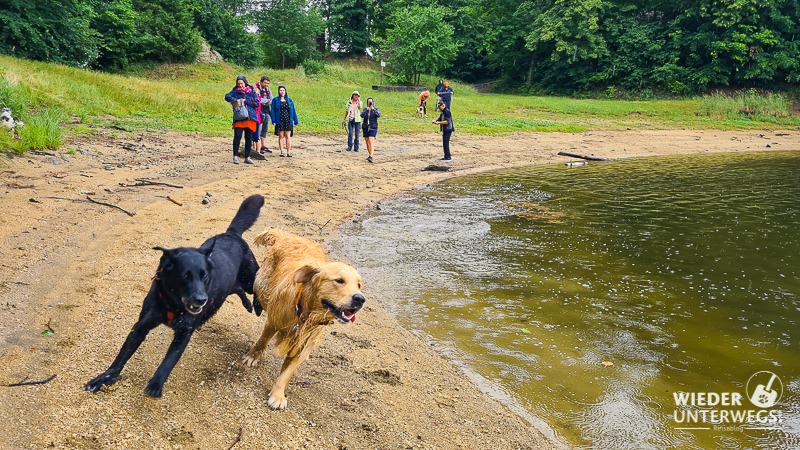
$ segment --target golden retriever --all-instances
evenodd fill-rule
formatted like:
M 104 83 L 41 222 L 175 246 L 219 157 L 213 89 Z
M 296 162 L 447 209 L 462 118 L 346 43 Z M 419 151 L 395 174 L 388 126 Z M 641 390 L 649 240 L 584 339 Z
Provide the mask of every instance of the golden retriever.
M 355 268 L 340 262 L 328 262 L 320 245 L 308 239 L 273 228 L 261 233 L 255 240 L 255 244 L 267 246 L 267 252 L 256 275 L 254 308 L 259 316 L 263 306 L 267 320 L 260 338 L 242 359 L 245 365 L 254 366 L 264 353 L 271 338 L 276 335 L 275 356 L 286 356 L 280 373 L 269 395 L 268 404 L 273 410 L 284 410 L 287 404 L 285 389 L 289 380 L 300 364 L 307 359 L 311 350 L 318 345 L 327 327 L 336 321 L 347 323 L 355 321 L 355 315 L 363 306 L 365 298 L 361 291 L 362 280 Z

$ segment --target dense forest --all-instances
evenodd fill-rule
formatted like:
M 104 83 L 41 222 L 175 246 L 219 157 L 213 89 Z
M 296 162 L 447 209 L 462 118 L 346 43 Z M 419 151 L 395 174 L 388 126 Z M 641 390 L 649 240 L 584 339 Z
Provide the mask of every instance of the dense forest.
M 638 92 L 662 91 L 678 95 L 691 94 L 718 87 L 793 88 L 800 80 L 800 0 L 438 0 L 422 2 L 407 0 L 55 0 L 42 2 L 4 0 L 0 6 L 0 54 L 120 73 L 138 65 L 193 61 L 201 48 L 201 38 L 231 62 L 244 66 L 294 67 L 301 64 L 311 69 L 323 58 L 342 56 L 379 58 L 388 62 L 393 82 L 414 84 L 421 74 L 437 74 L 470 82 L 497 81 L 497 89 L 518 92 L 570 93 L 622 89 Z

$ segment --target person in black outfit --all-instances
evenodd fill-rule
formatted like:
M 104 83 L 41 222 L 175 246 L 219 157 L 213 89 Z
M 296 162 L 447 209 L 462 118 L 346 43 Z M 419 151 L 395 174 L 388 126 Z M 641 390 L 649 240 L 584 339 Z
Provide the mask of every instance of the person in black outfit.
M 454 128 L 451 113 L 449 109 L 444 103 L 439 103 L 437 106 L 441 113 L 438 119 L 434 120 L 432 123 L 440 126 L 440 128 L 443 134 L 443 144 L 444 156 L 440 161 L 451 161 L 451 156 L 449 142 Z
M 380 111 L 374 105 L 374 101 L 372 97 L 367 97 L 367 107 L 362 111 L 361 116 L 363 124 L 362 128 L 369 155 L 367 159 L 368 162 L 373 163 L 374 147 L 378 129 L 378 123 L 377 119 L 381 117 Z

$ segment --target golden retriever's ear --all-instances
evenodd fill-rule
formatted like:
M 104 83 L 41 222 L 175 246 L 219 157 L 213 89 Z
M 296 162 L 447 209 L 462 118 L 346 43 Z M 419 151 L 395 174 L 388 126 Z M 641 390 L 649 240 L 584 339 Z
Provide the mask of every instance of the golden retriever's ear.
M 307 264 L 297 270 L 295 274 L 294 281 L 297 283 L 305 283 L 309 281 L 313 276 L 320 272 L 320 267 Z

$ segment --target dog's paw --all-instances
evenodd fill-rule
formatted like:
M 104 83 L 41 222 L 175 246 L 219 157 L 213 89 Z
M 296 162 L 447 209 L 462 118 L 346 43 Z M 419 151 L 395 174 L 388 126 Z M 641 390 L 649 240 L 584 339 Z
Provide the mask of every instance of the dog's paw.
M 273 410 L 284 410 L 287 405 L 287 400 L 285 396 L 276 394 L 270 394 L 270 396 L 267 403 L 269 407 Z
M 85 390 L 96 393 L 104 386 L 113 384 L 116 380 L 116 377 L 111 374 L 103 373 L 98 376 L 90 381 L 85 385 Z
M 253 367 L 257 365 L 258 364 L 258 360 L 261 356 L 254 356 L 249 353 L 244 356 L 243 356 L 242 360 L 243 364 L 249 367 Z
M 158 398 L 162 397 L 163 391 L 163 384 L 155 381 L 151 380 L 148 384 L 145 389 L 145 393 L 151 397 Z
M 253 313 L 254 311 L 257 316 L 260 316 L 263 311 L 262 305 L 261 304 L 257 295 L 254 296 L 253 305 Z

